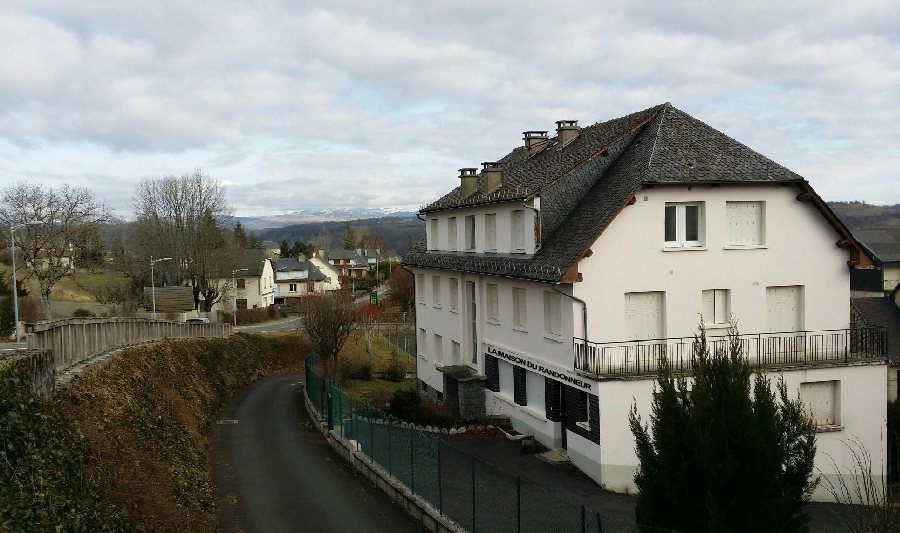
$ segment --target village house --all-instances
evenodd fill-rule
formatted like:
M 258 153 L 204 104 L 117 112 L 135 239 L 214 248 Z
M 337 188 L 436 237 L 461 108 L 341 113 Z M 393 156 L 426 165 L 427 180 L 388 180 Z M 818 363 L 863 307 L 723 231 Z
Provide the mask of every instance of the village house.
M 851 288 L 856 296 L 882 296 L 886 294 L 895 294 L 900 288 L 900 227 L 872 227 L 853 229 L 853 235 L 858 241 L 869 253 L 873 257 L 875 265 L 873 269 L 856 269 L 851 274 Z
M 220 311 L 231 312 L 235 309 L 240 310 L 245 309 L 264 308 L 274 304 L 275 295 L 275 277 L 272 262 L 267 258 L 265 250 L 259 249 L 246 249 L 235 252 L 234 259 L 230 263 L 218 265 L 216 275 L 209 281 L 219 286 L 223 290 L 221 299 L 213 305 L 211 311 L 216 312 Z M 234 285 L 232 285 L 232 271 L 238 271 L 233 274 Z
M 384 261 L 380 249 L 363 249 L 331 249 L 326 252 L 319 250 L 319 257 L 324 257 L 338 272 L 341 277 L 345 277 L 357 279 L 365 277 L 370 267 L 374 268 L 376 264 Z
M 633 405 L 648 420 L 659 358 L 665 354 L 676 368 L 689 373 L 692 341 L 702 317 L 714 346 L 721 346 L 730 317 L 737 319 L 746 356 L 754 366 L 784 379 L 791 395 L 802 397 L 818 425 L 816 465 L 825 476 L 838 476 L 830 457 L 842 467 L 851 467 L 841 441 L 858 438 L 872 456 L 878 473 L 886 458 L 885 427 L 887 396 L 886 333 L 878 326 L 850 329 L 850 271 L 872 266 L 872 261 L 805 179 L 667 103 L 637 113 L 582 128 L 573 120 L 559 120 L 555 137 L 544 131 L 525 131 L 523 144 L 498 161 L 460 170 L 460 185 L 419 212 L 426 220 L 426 240 L 402 259 L 416 277 L 417 378 L 422 392 L 442 399 L 466 419 L 486 414 L 508 415 L 514 428 L 565 454 L 573 464 L 611 491 L 635 491 L 633 477 L 638 464 L 627 416 Z M 828 499 L 827 492 L 819 489 L 813 498 Z
M 330 280 L 318 267 L 303 254 L 296 258 L 282 258 L 273 260 L 275 280 L 274 303 L 279 305 L 297 303 L 301 297 L 312 294 L 322 293 L 326 291 Z

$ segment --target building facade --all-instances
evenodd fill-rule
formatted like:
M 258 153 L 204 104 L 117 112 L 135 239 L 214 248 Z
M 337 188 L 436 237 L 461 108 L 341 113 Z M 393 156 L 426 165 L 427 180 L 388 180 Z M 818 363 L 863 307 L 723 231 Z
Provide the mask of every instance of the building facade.
M 279 304 L 286 304 L 295 303 L 304 296 L 325 292 L 331 281 L 322 271 L 303 254 L 297 258 L 284 258 L 273 260 L 275 280 L 274 303 Z
M 870 258 L 804 179 L 668 104 L 581 129 L 575 121 L 559 121 L 555 138 L 542 131 L 525 132 L 525 144 L 497 162 L 484 163 L 482 171 L 460 169 L 460 186 L 425 208 L 426 241 L 403 258 L 416 278 L 418 374 L 421 388 L 457 408 L 464 418 L 489 413 L 508 415 L 514 428 L 567 455 L 572 463 L 610 490 L 633 491 L 637 460 L 627 418 L 632 405 L 647 420 L 660 355 L 689 366 L 690 347 L 701 319 L 714 342 L 726 334 L 731 317 L 737 320 L 746 355 L 760 370 L 783 376 L 792 394 L 802 396 L 819 423 L 817 465 L 826 476 L 837 475 L 828 457 L 847 459 L 841 441 L 858 437 L 878 463 L 886 458 L 885 428 L 887 368 L 883 329 L 849 330 L 850 269 L 872 266 Z

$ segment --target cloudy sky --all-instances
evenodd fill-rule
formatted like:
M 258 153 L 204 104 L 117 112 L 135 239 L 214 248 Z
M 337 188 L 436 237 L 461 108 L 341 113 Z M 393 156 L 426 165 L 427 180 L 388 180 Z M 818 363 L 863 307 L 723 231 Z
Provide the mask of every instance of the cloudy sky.
M 496 159 L 518 144 L 523 130 L 554 128 L 554 120 L 575 118 L 588 125 L 667 101 L 805 176 L 825 199 L 854 199 L 900 204 L 900 5 L 895 0 L 739 2 L 744 7 L 726 7 L 722 0 L 674 2 L 525 1 L 521 0 L 259 1 L 66 2 L 30 0 L 3 2 L 0 16 L 0 186 L 23 180 L 89 186 L 123 217 L 129 215 L 134 185 L 141 179 L 201 169 L 222 182 L 237 215 L 280 214 L 308 207 L 365 206 L 420 206 L 457 184 L 457 169 Z

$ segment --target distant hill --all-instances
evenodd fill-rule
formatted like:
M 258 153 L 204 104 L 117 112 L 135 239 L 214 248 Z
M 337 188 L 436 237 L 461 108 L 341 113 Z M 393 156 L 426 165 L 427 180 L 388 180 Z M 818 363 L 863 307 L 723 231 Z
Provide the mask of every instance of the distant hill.
M 415 210 L 399 208 L 363 207 L 361 208 L 315 208 L 303 209 L 287 214 L 253 217 L 234 217 L 234 221 L 240 221 L 245 229 L 253 231 L 275 228 L 281 228 L 291 225 L 297 225 L 309 223 L 337 221 L 356 221 L 366 219 L 393 217 L 407 218 L 415 215 Z M 234 222 L 225 224 L 230 227 Z
M 424 237 L 425 229 L 424 222 L 414 216 L 395 216 L 352 220 L 348 222 L 359 237 L 363 233 L 368 233 L 371 237 L 383 236 L 388 251 L 398 254 L 404 253 L 411 244 L 415 244 Z M 285 227 L 257 230 L 252 232 L 262 239 L 274 241 L 279 243 L 285 240 L 292 244 L 296 241 L 307 242 L 312 242 L 319 245 L 321 240 L 330 241 L 329 247 L 334 248 L 341 246 L 341 238 L 345 232 L 347 221 L 324 221 L 290 225 Z
M 838 217 L 850 228 L 891 227 L 900 227 L 900 204 L 886 206 L 874 205 L 858 201 L 827 202 Z

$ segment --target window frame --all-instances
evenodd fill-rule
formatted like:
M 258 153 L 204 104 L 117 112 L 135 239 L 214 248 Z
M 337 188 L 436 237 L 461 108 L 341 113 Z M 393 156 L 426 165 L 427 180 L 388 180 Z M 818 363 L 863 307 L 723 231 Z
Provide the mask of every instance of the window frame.
M 489 213 L 485 215 L 485 252 L 497 252 L 497 227 L 496 223 L 497 217 L 497 213 Z
M 235 288 L 239 290 L 245 290 L 246 288 L 246 280 L 243 278 L 237 278 L 235 282 Z
M 475 215 L 465 215 L 465 252 L 476 252 L 476 234 Z
M 499 285 L 496 283 L 487 283 L 486 286 L 486 314 L 485 318 L 486 322 L 496 325 L 500 325 L 500 308 Z
M 432 307 L 439 309 L 442 307 L 441 280 L 440 276 L 436 275 L 432 275 Z
M 419 337 L 416 348 L 417 348 L 418 356 L 426 361 L 428 359 L 427 350 L 427 330 L 424 328 L 419 328 Z
M 437 333 L 433 333 L 433 340 L 434 344 L 433 347 L 434 361 L 436 365 L 443 363 L 443 336 Z
M 525 209 L 511 210 L 510 218 L 511 230 L 511 253 L 526 253 Z
M 289 283 L 289 285 L 288 292 L 292 293 L 296 293 L 298 284 L 296 283 Z
M 716 288 L 718 289 L 703 289 L 701 292 L 701 316 L 705 326 L 717 328 L 728 326 L 731 314 L 731 298 L 730 289 Z M 706 301 L 708 293 L 711 293 L 712 311 L 712 320 L 707 321 L 706 310 Z M 720 301 L 722 305 L 722 316 L 723 320 L 717 320 L 720 309 L 719 305 Z
M 459 282 L 458 278 L 454 277 L 450 277 L 449 279 L 448 310 L 451 312 L 458 313 L 459 311 L 458 307 L 459 291 Z
M 512 328 L 515 330 L 527 332 L 528 331 L 527 308 L 527 289 L 523 287 L 512 287 L 512 303 L 513 311 Z
M 416 295 L 418 304 L 426 304 L 425 295 L 425 277 L 424 273 L 416 273 Z
M 437 218 L 430 218 L 430 243 L 429 250 L 439 250 L 439 230 L 440 220 Z
M 544 291 L 544 336 L 554 340 L 559 340 L 561 337 L 562 320 L 561 315 L 561 295 L 554 291 Z
M 705 245 L 705 202 L 701 201 L 694 201 L 692 202 L 666 202 L 664 208 L 664 245 L 666 249 L 702 249 Z M 687 208 L 692 207 L 697 208 L 697 219 L 696 224 L 697 240 L 687 240 Z M 670 208 L 675 210 L 675 240 L 668 240 L 668 235 L 669 231 L 668 224 L 669 219 L 668 214 Z
M 726 233 L 726 239 L 725 248 L 730 249 L 749 249 L 766 247 L 767 243 L 766 238 L 766 202 L 761 200 L 742 201 L 726 201 L 725 211 Z M 759 242 L 736 242 L 732 241 L 733 234 L 731 228 L 735 216 L 740 217 L 746 217 L 746 211 L 734 213 L 734 209 L 751 204 L 758 206 L 756 224 L 758 230 L 756 237 Z
M 448 235 L 449 249 L 452 251 L 457 251 L 459 247 L 458 238 L 458 232 L 457 217 L 453 216 L 448 218 Z

